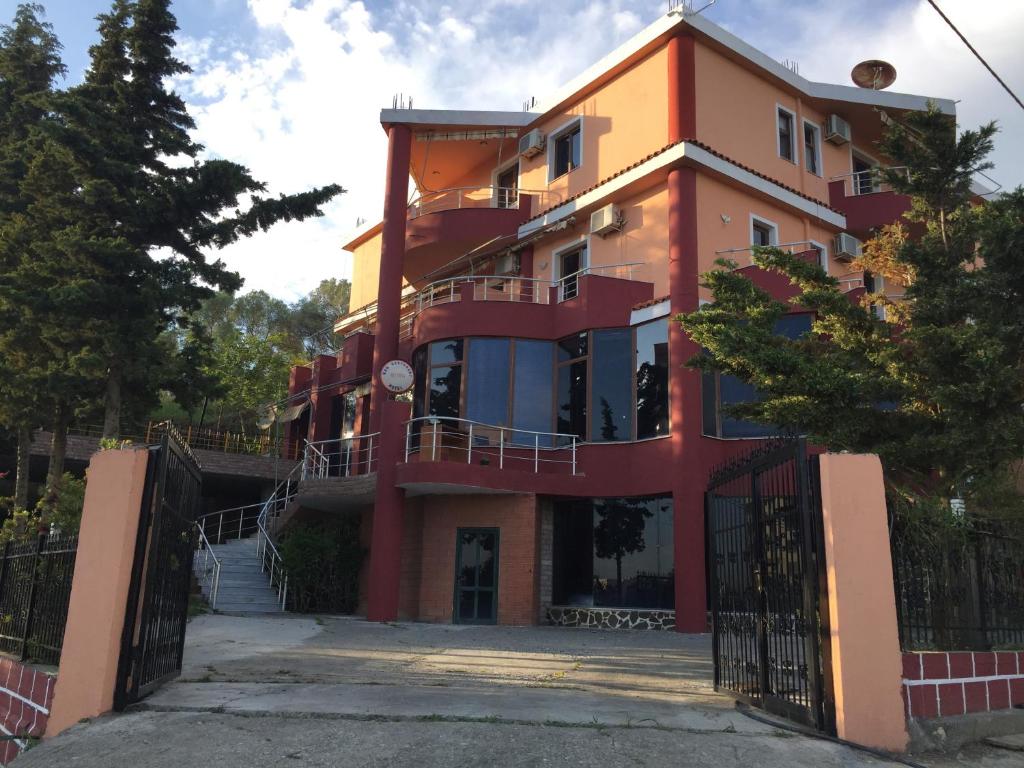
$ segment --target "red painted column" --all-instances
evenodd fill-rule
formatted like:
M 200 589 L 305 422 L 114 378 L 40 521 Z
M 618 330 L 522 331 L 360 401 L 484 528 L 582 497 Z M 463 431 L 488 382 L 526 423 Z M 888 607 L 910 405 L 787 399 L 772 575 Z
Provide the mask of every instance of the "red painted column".
M 405 247 L 411 132 L 406 125 L 394 125 L 389 128 L 389 139 L 375 338 L 371 390 L 370 432 L 381 432 L 368 578 L 368 619 L 372 621 L 392 621 L 398 618 L 404 491 L 396 486 L 396 465 L 404 439 L 403 429 L 395 403 L 380 383 L 379 372 L 384 363 L 397 357 L 402 283 L 402 270 Z
M 669 341 L 672 462 L 674 523 L 674 545 L 676 612 L 676 629 L 681 632 L 706 632 L 705 550 L 703 494 L 706 474 L 701 455 L 701 405 L 699 372 L 683 366 L 699 349 L 676 322 L 670 322 Z M 696 211 L 696 170 L 684 166 L 671 170 L 668 177 L 669 215 L 669 290 L 672 315 L 694 311 L 699 306 L 698 283 L 698 245 Z M 694 40 L 690 35 L 680 35 L 669 41 L 669 142 L 696 138 Z

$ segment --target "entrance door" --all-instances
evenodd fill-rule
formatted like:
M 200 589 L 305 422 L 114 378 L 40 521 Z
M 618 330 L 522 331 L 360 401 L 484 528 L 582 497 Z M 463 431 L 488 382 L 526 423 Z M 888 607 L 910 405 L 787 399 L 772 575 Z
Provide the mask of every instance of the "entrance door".
M 518 186 L 519 166 L 517 161 L 506 169 L 498 173 L 496 180 L 496 203 L 498 208 L 518 208 Z
M 559 301 L 565 301 L 575 298 L 578 294 L 578 281 L 580 271 L 586 267 L 587 255 L 586 244 L 560 253 L 557 257 L 557 263 L 560 292 Z
M 461 528 L 457 530 L 455 583 L 454 622 L 465 624 L 494 624 L 496 620 L 499 529 Z

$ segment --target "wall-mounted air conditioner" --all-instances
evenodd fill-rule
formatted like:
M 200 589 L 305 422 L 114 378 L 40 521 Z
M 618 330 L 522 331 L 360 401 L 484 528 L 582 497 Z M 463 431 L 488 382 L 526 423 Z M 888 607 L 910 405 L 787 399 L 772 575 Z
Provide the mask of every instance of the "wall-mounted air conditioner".
M 494 261 L 494 272 L 497 276 L 518 274 L 519 268 L 519 261 L 518 256 L 511 254 L 505 254 Z
M 836 145 L 842 145 L 851 141 L 851 133 L 849 124 L 842 118 L 834 114 L 830 114 L 826 120 L 825 135 L 826 140 Z
M 590 232 L 592 234 L 604 237 L 613 232 L 617 232 L 621 231 L 624 224 L 624 220 L 620 209 L 615 204 L 610 204 L 592 212 L 590 219 Z
M 862 244 L 857 238 L 847 233 L 840 233 L 835 236 L 833 247 L 833 254 L 835 258 L 841 261 L 850 261 L 860 256 L 862 251 Z
M 530 158 L 539 154 L 544 150 L 546 138 L 540 129 L 533 129 L 519 139 L 519 154 L 525 158 Z

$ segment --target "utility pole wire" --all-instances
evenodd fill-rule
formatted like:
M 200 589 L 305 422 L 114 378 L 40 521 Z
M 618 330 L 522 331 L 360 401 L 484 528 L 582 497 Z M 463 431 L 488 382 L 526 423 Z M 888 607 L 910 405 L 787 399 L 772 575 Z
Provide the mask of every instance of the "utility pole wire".
M 988 63 L 938 6 L 935 0 L 927 0 L 929 3 L 976 57 L 1015 101 L 1024 110 L 1024 103 L 1000 77 Z

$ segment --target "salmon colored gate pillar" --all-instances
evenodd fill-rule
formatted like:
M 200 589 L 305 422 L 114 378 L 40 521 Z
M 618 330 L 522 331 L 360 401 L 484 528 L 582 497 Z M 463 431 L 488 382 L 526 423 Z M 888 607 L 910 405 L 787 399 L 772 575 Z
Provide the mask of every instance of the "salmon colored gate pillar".
M 703 491 L 707 472 L 700 454 L 701 432 L 700 378 L 697 371 L 685 367 L 685 363 L 700 350 L 674 320 L 670 319 L 669 341 L 672 462 L 671 468 L 674 518 L 674 541 L 676 628 L 679 632 L 705 632 L 707 628 Z M 687 313 L 698 309 L 698 245 L 696 207 L 696 171 L 688 166 L 670 170 L 668 178 L 669 215 L 669 287 L 671 314 Z M 669 142 L 695 138 L 695 102 L 694 39 L 688 35 L 679 35 L 669 41 L 668 51 Z
M 377 462 L 376 498 L 374 507 L 369 570 L 367 619 L 374 621 L 392 621 L 398 617 L 401 543 L 404 501 L 404 491 L 396 486 L 396 467 L 404 437 L 399 411 L 380 381 L 380 370 L 385 363 L 397 357 L 404 253 L 405 249 L 409 171 L 412 133 L 407 125 L 392 125 L 388 131 L 389 140 L 377 306 L 377 315 L 372 373 L 370 422 L 371 432 L 380 432 L 380 453 Z

